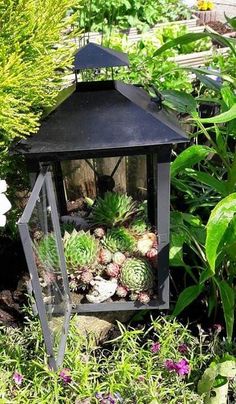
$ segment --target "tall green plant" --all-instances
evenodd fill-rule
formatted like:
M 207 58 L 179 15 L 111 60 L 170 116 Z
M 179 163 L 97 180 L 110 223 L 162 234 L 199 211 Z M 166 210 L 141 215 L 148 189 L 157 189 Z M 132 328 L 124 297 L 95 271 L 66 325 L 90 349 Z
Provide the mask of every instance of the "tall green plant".
M 235 77 L 220 71 L 209 74 L 209 70 L 203 69 L 193 69 L 202 84 L 202 93 L 196 98 L 177 91 L 165 92 L 166 105 L 181 112 L 187 112 L 190 116 L 189 120 L 195 129 L 194 137 L 196 144 L 183 151 L 174 161 L 171 168 L 173 184 L 178 191 L 183 193 L 187 208 L 190 215 L 176 213 L 173 218 L 173 227 L 171 255 L 171 261 L 176 266 L 183 266 L 191 277 L 194 284 L 183 290 L 179 297 L 174 310 L 176 316 L 203 292 L 207 298 L 209 316 L 221 306 L 224 315 L 228 340 L 232 339 L 235 320 L 234 316 L 235 308 L 236 254 L 236 154 L 235 146 L 236 128 L 236 110 Z M 199 114 L 199 104 L 205 102 L 217 104 L 218 112 L 215 116 L 203 119 Z M 194 40 L 199 39 L 199 34 L 193 34 L 175 39 L 158 50 L 157 55 L 172 46 Z M 182 248 L 184 243 L 188 244 L 193 252 L 192 265 L 186 264 Z M 229 40 L 212 33 L 220 42 L 228 45 L 234 54 L 236 48 L 235 41 Z M 220 77 L 221 81 L 217 82 L 212 79 L 212 74 Z M 203 215 L 200 221 L 198 214 Z
M 9 147 L 14 139 L 24 137 L 37 131 L 40 123 L 40 118 L 44 109 L 52 105 L 59 91 L 65 84 L 64 79 L 65 71 L 71 64 L 75 45 L 70 40 L 71 34 L 66 34 L 76 16 L 67 17 L 67 11 L 75 4 L 75 0 L 0 0 L 0 113 L 0 178 L 6 179 L 9 185 L 9 196 L 13 204 L 15 199 L 15 191 L 25 189 L 25 185 L 21 171 L 23 166 L 20 158 L 9 158 Z

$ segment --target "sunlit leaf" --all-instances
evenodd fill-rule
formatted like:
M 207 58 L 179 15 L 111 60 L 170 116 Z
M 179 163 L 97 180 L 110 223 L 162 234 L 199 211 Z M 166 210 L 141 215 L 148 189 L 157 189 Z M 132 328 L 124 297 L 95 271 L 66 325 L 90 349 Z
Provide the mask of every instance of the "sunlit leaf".
M 206 146 L 197 145 L 193 145 L 188 148 L 178 155 L 174 161 L 171 165 L 171 176 L 173 177 L 177 175 L 177 174 L 185 169 L 193 166 L 206 158 L 209 154 L 210 153 L 214 153 L 214 150 Z
M 206 256 L 209 263 L 211 269 L 214 274 L 215 270 L 215 265 L 218 253 L 218 248 L 221 243 L 226 231 L 236 212 L 236 193 L 234 193 L 229 195 L 219 202 L 212 211 L 209 219 L 207 225 L 207 234 L 205 247 L 206 249 Z

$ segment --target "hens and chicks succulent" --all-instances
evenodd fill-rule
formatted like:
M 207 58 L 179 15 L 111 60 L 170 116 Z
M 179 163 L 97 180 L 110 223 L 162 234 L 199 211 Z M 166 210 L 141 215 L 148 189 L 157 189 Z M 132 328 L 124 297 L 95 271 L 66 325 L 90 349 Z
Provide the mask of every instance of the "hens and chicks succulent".
M 149 302 L 155 287 L 155 272 L 157 257 L 157 237 L 148 228 L 145 220 L 138 210 L 136 204 L 130 196 L 107 192 L 103 198 L 98 198 L 94 205 L 90 216 L 91 230 L 86 232 L 73 230 L 71 234 L 66 231 L 63 239 L 64 251 L 70 286 L 73 291 L 84 290 L 88 291 L 97 276 L 110 280 L 117 279 L 116 298 L 125 298 L 129 300 L 137 300 L 144 304 Z M 57 268 L 59 262 L 56 243 L 54 235 L 51 233 L 40 240 L 36 247 L 40 261 L 50 268 Z

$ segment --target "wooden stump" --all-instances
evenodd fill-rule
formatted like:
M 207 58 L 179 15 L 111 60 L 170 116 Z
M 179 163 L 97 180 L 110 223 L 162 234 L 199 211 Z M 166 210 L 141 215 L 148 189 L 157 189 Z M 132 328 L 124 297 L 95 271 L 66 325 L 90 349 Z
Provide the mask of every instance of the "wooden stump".
M 197 10 L 196 15 L 199 19 L 199 24 L 201 25 L 206 24 L 210 22 L 215 22 L 217 19 L 217 15 L 216 10 L 209 10 L 207 11 L 198 11 Z

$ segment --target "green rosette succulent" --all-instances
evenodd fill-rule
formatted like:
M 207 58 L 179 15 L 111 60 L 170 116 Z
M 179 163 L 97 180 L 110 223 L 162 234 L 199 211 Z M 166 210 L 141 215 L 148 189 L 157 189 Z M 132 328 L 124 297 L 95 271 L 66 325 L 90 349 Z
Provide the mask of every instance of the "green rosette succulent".
M 66 233 L 64 237 L 64 251 L 67 267 L 70 270 L 74 270 L 80 267 L 92 265 L 95 262 L 98 251 L 98 243 L 94 236 L 88 232 L 80 231 L 78 232 L 73 230 L 72 234 Z
M 103 242 L 107 249 L 111 251 L 113 253 L 118 252 L 118 251 L 123 253 L 128 252 L 132 252 L 135 250 L 136 246 L 136 240 L 134 237 L 126 228 L 122 227 L 118 228 L 113 228 L 107 231 L 106 237 L 105 237 Z
M 136 210 L 136 205 L 132 198 L 128 195 L 115 193 L 111 192 L 107 192 L 103 198 L 98 197 L 95 204 L 93 205 L 90 219 L 93 224 L 98 225 L 103 225 L 109 227 L 124 223 L 126 221 L 130 218 L 130 216 L 134 214 Z
M 138 218 L 131 222 L 130 230 L 135 234 L 140 235 L 141 235 L 145 233 L 146 231 L 150 230 L 150 226 L 148 226 L 147 222 L 142 218 Z
M 42 264 L 47 267 L 58 268 L 59 264 L 59 259 L 57 246 L 55 237 L 54 233 L 50 233 L 50 234 L 44 236 L 39 242 L 35 244 L 36 251 L 39 259 Z
M 153 272 L 151 267 L 147 261 L 135 258 L 130 258 L 132 259 L 127 259 L 121 269 L 120 276 L 120 283 L 130 291 L 136 293 L 143 291 L 149 291 L 153 288 L 154 280 Z

